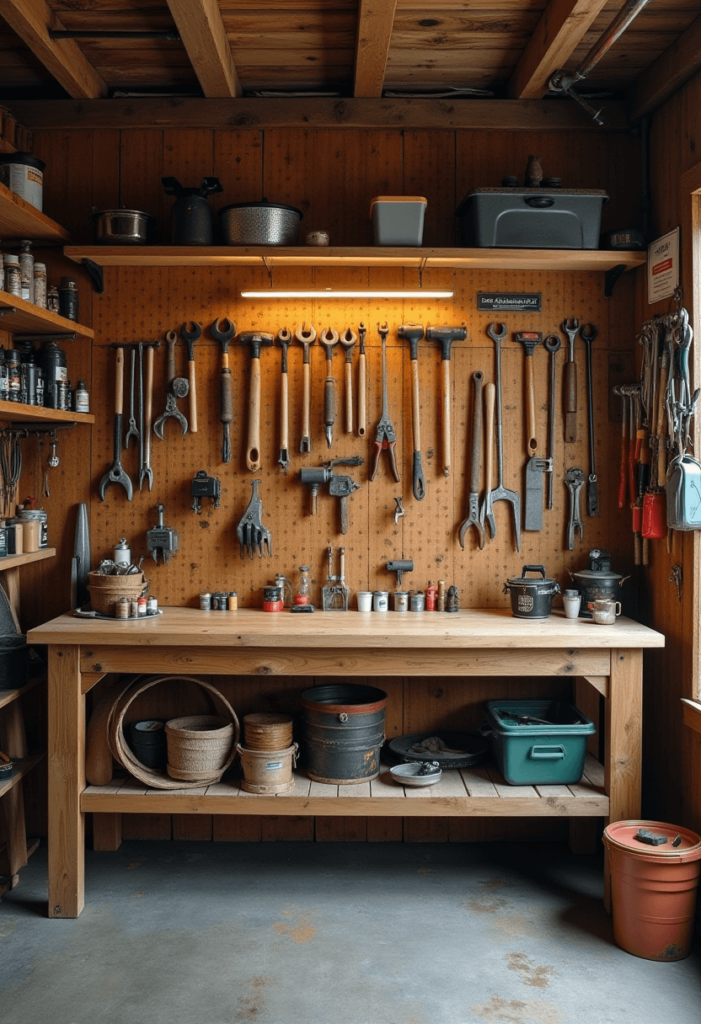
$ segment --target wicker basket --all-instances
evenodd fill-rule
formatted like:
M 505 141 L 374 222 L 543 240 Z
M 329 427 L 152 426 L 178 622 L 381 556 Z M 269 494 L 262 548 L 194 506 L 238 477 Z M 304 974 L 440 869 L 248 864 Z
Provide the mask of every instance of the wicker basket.
M 254 713 L 244 716 L 243 721 L 245 745 L 249 750 L 274 751 L 284 750 L 292 746 L 293 734 L 293 720 L 290 715 L 275 713 Z
M 193 781 L 210 779 L 225 767 L 235 741 L 235 733 L 233 724 L 225 718 L 217 715 L 199 715 L 172 719 L 166 723 L 165 729 L 167 738 L 168 761 L 167 770 L 169 776 L 178 780 Z
M 145 592 L 149 585 L 142 572 L 129 575 L 119 576 L 105 575 L 90 571 L 88 586 L 92 609 L 100 614 L 111 616 L 116 614 L 116 605 L 123 596 L 135 601 Z

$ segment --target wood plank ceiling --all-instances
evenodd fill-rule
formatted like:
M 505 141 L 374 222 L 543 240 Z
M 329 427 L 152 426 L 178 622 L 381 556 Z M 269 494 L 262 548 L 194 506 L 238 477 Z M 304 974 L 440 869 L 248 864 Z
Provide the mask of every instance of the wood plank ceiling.
M 237 0 L 0 0 L 0 94 L 16 98 L 67 95 L 77 99 L 148 93 L 235 97 L 273 91 L 285 94 L 318 92 L 360 97 L 378 97 L 396 92 L 429 93 L 458 89 L 488 90 L 498 97 L 538 99 L 546 95 L 549 77 L 557 68 L 575 68 L 623 6 L 620 0 L 275 0 L 265 5 Z M 651 109 L 701 65 L 701 0 L 652 0 L 587 78 L 586 89 L 627 94 L 639 113 Z M 114 31 L 127 33 L 176 31 L 176 38 L 54 38 L 49 30 L 88 33 Z

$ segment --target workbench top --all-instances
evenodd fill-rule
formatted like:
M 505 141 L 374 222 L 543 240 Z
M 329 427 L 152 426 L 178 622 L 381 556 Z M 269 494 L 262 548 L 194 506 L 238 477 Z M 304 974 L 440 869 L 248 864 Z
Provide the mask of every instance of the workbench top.
M 566 619 L 562 611 L 555 611 L 549 618 L 540 620 L 518 619 L 505 609 L 466 609 L 453 613 L 394 613 L 317 611 L 312 614 L 270 613 L 242 608 L 235 612 L 203 611 L 194 608 L 166 607 L 161 615 L 132 620 L 83 619 L 67 613 L 29 631 L 28 642 L 40 644 L 97 645 L 257 648 L 358 648 L 475 649 L 560 648 L 564 649 L 655 648 L 665 647 L 664 635 L 623 616 L 613 625 L 605 626 L 583 619 Z

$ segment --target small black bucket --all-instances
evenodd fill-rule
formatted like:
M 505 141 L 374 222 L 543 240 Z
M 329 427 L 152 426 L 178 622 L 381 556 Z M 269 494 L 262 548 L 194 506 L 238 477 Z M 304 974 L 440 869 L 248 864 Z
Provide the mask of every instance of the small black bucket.
M 0 691 L 21 688 L 27 684 L 29 676 L 29 650 L 24 634 L 9 634 L 0 637 Z
M 138 760 L 149 769 L 165 769 L 167 761 L 167 738 L 165 730 L 165 720 L 154 719 L 134 722 L 129 727 L 129 746 Z
M 358 685 L 330 685 L 310 689 L 302 692 L 302 705 L 304 709 L 304 733 L 307 761 L 307 774 L 314 781 L 339 785 L 362 783 L 377 778 L 380 766 L 380 750 L 384 741 L 385 710 L 388 700 L 387 693 L 377 688 Z

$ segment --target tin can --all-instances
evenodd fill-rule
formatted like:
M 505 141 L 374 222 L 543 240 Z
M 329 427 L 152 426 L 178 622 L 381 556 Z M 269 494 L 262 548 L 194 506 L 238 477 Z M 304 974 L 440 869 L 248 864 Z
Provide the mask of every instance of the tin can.
M 128 597 L 122 597 L 117 601 L 115 608 L 115 614 L 118 619 L 128 619 L 130 616 L 130 602 Z
M 147 601 L 147 614 L 153 615 L 158 613 L 158 602 L 156 597 L 150 596 Z
M 21 297 L 21 273 L 19 257 L 14 255 L 6 254 L 3 257 L 5 282 L 4 283 L 6 292 L 16 297 Z
M 75 321 L 79 320 L 78 303 L 78 291 L 76 279 L 69 276 L 64 276 L 60 278 L 59 294 L 59 314 L 65 318 Z
M 47 271 L 46 264 L 34 262 L 34 303 L 37 307 L 46 309 L 47 305 Z
M 145 597 L 140 597 L 137 602 L 138 608 L 138 616 L 145 616 L 147 613 L 147 601 Z
M 425 594 L 421 591 L 410 593 L 410 608 L 411 612 L 424 612 L 425 608 Z
M 211 606 L 212 596 L 209 592 L 202 592 L 199 596 L 199 601 L 200 609 L 208 611 L 211 610 Z
M 373 610 L 376 612 L 384 612 L 388 611 L 389 597 L 389 593 L 386 591 L 373 591 Z
M 134 618 L 138 617 L 138 600 L 130 600 L 129 604 L 130 608 L 130 618 Z
M 408 611 L 409 605 L 409 592 L 394 591 L 394 611 L 404 613 Z
M 228 594 L 228 611 L 235 611 L 238 609 L 238 605 L 237 592 L 233 591 Z
M 3 526 L 0 529 L 0 557 L 4 557 L 8 554 L 7 547 L 7 527 Z

